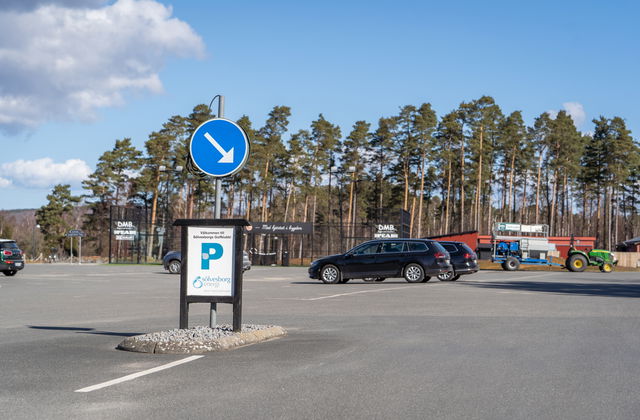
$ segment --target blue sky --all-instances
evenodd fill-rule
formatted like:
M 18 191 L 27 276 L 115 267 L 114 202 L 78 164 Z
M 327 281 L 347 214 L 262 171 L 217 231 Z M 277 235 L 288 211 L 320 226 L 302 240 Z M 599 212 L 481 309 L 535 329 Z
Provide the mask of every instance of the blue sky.
M 140 150 L 149 133 L 158 129 L 173 114 L 187 115 L 197 103 L 208 103 L 215 94 L 226 95 L 226 118 L 235 119 L 246 113 L 258 128 L 275 104 L 292 107 L 291 132 L 307 127 L 320 113 L 340 126 L 346 136 L 355 121 L 363 119 L 375 124 L 380 117 L 396 114 L 402 105 L 430 102 L 440 115 L 485 94 L 493 96 L 506 114 L 521 109 L 528 124 L 542 112 L 568 108 L 581 131 L 591 131 L 591 118 L 622 116 L 635 136 L 640 132 L 639 90 L 640 36 L 637 23 L 640 7 L 632 2 L 469 1 L 447 2 L 407 1 L 268 1 L 44 0 L 8 0 L 0 4 L 0 145 L 0 209 L 33 208 L 43 205 L 53 183 L 70 182 L 78 194 L 81 178 L 94 169 L 97 159 L 119 139 L 129 136 Z

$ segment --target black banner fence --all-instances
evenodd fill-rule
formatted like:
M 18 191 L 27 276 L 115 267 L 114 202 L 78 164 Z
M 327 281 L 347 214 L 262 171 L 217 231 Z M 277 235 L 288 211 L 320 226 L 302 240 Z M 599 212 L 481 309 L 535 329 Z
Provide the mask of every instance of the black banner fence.
M 251 226 L 246 229 L 243 241 L 243 250 L 247 252 L 253 265 L 307 265 L 315 259 L 328 255 L 343 253 L 362 242 L 377 238 L 409 237 L 409 212 L 395 210 L 381 215 L 376 222 L 354 223 L 331 223 L 317 224 L 298 222 L 250 222 Z M 167 252 L 180 249 L 180 228 L 172 226 L 173 220 L 168 217 L 159 218 L 152 226 L 148 209 L 135 207 L 122 207 L 112 206 L 110 217 L 111 233 L 109 247 L 109 263 L 154 263 L 160 261 Z

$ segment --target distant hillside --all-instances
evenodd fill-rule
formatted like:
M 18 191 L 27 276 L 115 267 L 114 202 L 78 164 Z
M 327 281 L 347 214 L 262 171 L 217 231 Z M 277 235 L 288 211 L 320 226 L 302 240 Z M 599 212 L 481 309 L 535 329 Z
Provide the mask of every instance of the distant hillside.
M 35 214 L 36 209 L 15 209 L 11 210 L 0 210 L 0 215 L 3 215 L 7 219 L 11 218 L 15 221 L 21 221 L 27 218 L 33 218 Z
M 18 209 L 14 210 L 0 210 L 0 237 L 17 240 L 19 244 L 23 244 L 27 243 L 32 244 L 34 241 L 34 233 L 40 233 L 38 232 L 34 232 L 35 218 L 35 213 L 36 209 Z

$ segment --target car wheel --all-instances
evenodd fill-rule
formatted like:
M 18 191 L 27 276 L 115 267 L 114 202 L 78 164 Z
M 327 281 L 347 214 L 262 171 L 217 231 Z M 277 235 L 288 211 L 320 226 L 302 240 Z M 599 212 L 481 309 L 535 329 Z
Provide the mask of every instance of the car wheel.
M 320 273 L 320 277 L 323 283 L 328 284 L 335 284 L 341 282 L 341 274 L 339 269 L 334 265 L 329 264 L 323 267 Z
M 569 271 L 576 272 L 580 272 L 584 271 L 587 267 L 588 263 L 586 258 L 582 255 L 577 253 L 571 255 L 568 259 L 566 265 Z
M 179 274 L 181 270 L 181 262 L 177 260 L 171 260 L 168 265 L 168 271 L 172 274 Z
M 366 277 L 362 279 L 363 281 L 368 282 L 374 282 L 376 278 L 372 277 Z
M 437 277 L 440 281 L 452 281 L 454 277 L 455 276 L 453 271 L 449 271 L 449 272 L 439 274 Z
M 507 257 L 502 266 L 504 270 L 509 271 L 515 271 L 519 269 L 520 263 L 515 257 Z
M 6 276 L 14 276 L 17 272 L 17 270 L 6 270 L 8 271 L 3 271 L 3 274 Z
M 404 270 L 404 277 L 407 282 L 412 283 L 418 283 L 423 281 L 425 277 L 424 270 L 420 265 L 415 263 L 411 263 L 406 266 Z
M 375 278 L 375 282 L 382 282 L 387 278 L 381 277 L 377 277 L 379 278 Z

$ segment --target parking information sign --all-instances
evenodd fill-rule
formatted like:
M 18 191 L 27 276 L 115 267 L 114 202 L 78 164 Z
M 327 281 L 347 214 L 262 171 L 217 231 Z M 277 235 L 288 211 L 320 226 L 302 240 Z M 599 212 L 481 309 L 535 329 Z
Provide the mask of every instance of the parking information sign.
M 187 290 L 187 296 L 234 296 L 234 278 L 235 258 L 234 227 L 188 227 Z
M 203 123 L 193 133 L 189 147 L 191 158 L 194 164 L 203 172 L 214 177 L 223 177 L 231 175 L 241 170 L 248 158 L 250 145 L 246 134 L 242 128 L 233 121 L 222 118 L 214 118 Z

